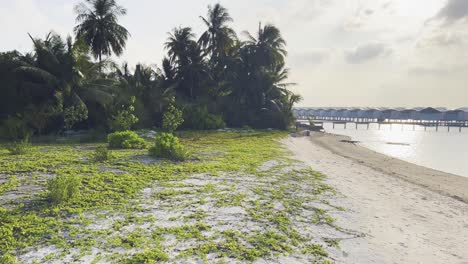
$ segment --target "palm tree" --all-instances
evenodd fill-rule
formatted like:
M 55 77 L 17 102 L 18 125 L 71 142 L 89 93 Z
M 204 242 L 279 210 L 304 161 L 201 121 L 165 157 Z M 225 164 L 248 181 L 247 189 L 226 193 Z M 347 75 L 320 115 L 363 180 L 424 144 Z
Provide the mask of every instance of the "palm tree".
M 284 63 L 284 59 L 287 54 L 285 47 L 286 43 L 282 37 L 279 29 L 272 25 L 268 24 L 263 27 L 260 22 L 258 32 L 256 37 L 253 37 L 249 32 L 245 32 L 248 39 L 246 42 L 246 47 L 253 53 L 254 53 L 256 64 L 261 67 L 268 67 L 273 65 L 278 64 Z
M 28 65 L 34 63 L 34 55 L 29 53 L 24 55 L 17 51 L 12 51 L 10 52 L 0 52 L 0 119 L 16 114 L 22 111 L 28 103 L 29 104 L 34 99 L 31 93 L 26 93 L 26 91 L 22 91 L 17 85 L 21 83 L 21 79 L 14 73 L 18 67 Z
M 75 111 L 79 118 L 77 122 L 87 119 L 88 110 L 86 105 L 93 104 L 98 104 L 105 108 L 112 102 L 112 94 L 113 84 L 112 80 L 104 79 L 98 77 L 96 64 L 92 63 L 87 55 L 88 51 L 87 47 L 79 40 L 73 43 L 71 38 L 68 38 L 66 44 L 59 35 L 50 32 L 44 40 L 31 38 L 34 44 L 36 56 L 36 60 L 30 64 L 24 64 L 17 68 L 15 71 L 21 81 L 21 89 L 27 91 L 25 93 L 35 95 L 33 102 L 39 110 L 44 102 L 52 107 L 48 111 L 67 116 L 67 108 L 69 113 Z
M 219 96 L 225 95 L 227 90 L 226 80 L 232 71 L 229 67 L 230 63 L 230 56 L 236 51 L 238 40 L 235 31 L 227 25 L 233 21 L 233 20 L 227 10 L 218 3 L 213 6 L 208 6 L 208 13 L 206 18 L 201 16 L 200 17 L 207 28 L 198 41 L 199 45 L 204 49 L 204 54 L 209 57 L 209 63 L 211 75 L 213 82 L 210 90 L 210 94 L 214 102 L 218 101 Z
M 173 29 L 173 33 L 169 33 L 169 37 L 165 44 L 165 47 L 168 51 L 169 58 L 172 62 L 176 63 L 180 66 L 188 65 L 189 61 L 190 48 L 197 44 L 194 40 L 195 35 L 192 33 L 192 29 L 189 27 L 180 27 Z
M 118 80 L 118 85 L 116 85 L 116 90 L 114 104 L 114 108 L 119 109 L 120 106 L 128 103 L 128 99 L 134 96 L 137 100 L 134 104 L 135 112 L 140 119 L 141 125 L 154 126 L 162 119 L 163 110 L 174 96 L 174 85 L 165 86 L 167 85 L 165 78 L 159 69 L 148 66 L 137 64 L 132 74 L 127 63 L 125 63 L 120 67 L 116 65 L 110 77 Z
M 280 97 L 272 100 L 268 103 L 272 106 L 269 109 L 265 108 L 264 111 L 271 116 L 273 116 L 275 121 L 278 128 L 285 129 L 291 125 L 294 119 L 293 111 L 292 111 L 294 104 L 299 103 L 303 99 L 301 95 L 295 94 L 291 91 L 287 91 Z
M 255 118 L 248 120 L 244 117 L 255 116 L 264 116 L 262 123 L 271 120 L 271 124 L 262 124 L 266 126 L 274 126 L 285 127 L 290 123 L 292 110 L 292 105 L 301 99 L 293 94 L 287 89 L 293 83 L 287 83 L 288 74 L 288 70 L 285 66 L 285 57 L 287 54 L 285 48 L 285 42 L 281 35 L 280 30 L 270 24 L 262 27 L 260 23 L 259 29 L 255 37 L 246 31 L 248 40 L 242 43 L 237 53 L 232 56 L 231 64 L 232 72 L 229 76 L 228 80 L 232 90 L 230 98 L 235 107 L 247 121 L 243 122 L 255 122 L 248 125 L 257 125 L 259 118 Z M 238 114 L 235 110 L 230 112 Z
M 234 46 L 234 44 L 237 38 L 235 31 L 231 28 L 227 26 L 228 23 L 233 21 L 228 12 L 224 7 L 217 3 L 214 7 L 208 6 L 208 14 L 207 18 L 200 17 L 204 23 L 208 28 L 202 35 L 199 40 L 200 45 L 205 49 L 210 56 L 212 63 L 220 63 L 220 59 L 225 56 L 226 56 L 229 49 Z
M 176 70 L 174 64 L 166 57 L 163 59 L 162 66 L 163 87 L 167 88 L 172 86 L 176 84 L 175 78 L 176 74 Z
M 175 81 L 177 84 L 176 90 L 180 92 L 191 99 L 194 99 L 195 95 L 201 93 L 200 89 L 201 87 L 200 82 L 210 79 L 205 63 L 201 48 L 194 39 L 195 35 L 192 33 L 192 29 L 188 27 L 180 27 L 174 29 L 172 33 L 169 33 L 168 41 L 165 43 L 165 47 L 168 51 L 169 58 L 170 62 L 162 63 L 165 70 L 169 70 L 171 64 L 175 64 Z
M 118 24 L 118 17 L 126 14 L 126 9 L 118 5 L 115 0 L 85 0 L 92 7 L 88 7 L 84 2 L 74 7 L 77 14 L 76 22 L 79 23 L 74 29 L 77 38 L 83 38 L 85 42 L 89 45 L 95 58 L 98 59 L 101 65 L 103 55 L 109 56 L 113 53 L 118 56 L 122 54 L 126 44 L 129 34 L 128 30 L 122 26 Z

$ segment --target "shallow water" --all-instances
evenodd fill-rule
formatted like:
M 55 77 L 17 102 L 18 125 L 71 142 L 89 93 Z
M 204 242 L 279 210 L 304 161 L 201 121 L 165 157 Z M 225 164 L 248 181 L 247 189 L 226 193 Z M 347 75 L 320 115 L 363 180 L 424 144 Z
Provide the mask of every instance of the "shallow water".
M 367 131 L 367 125 L 359 125 L 357 131 L 354 124 L 350 122 L 345 130 L 343 124 L 336 124 L 334 130 L 331 123 L 325 123 L 324 125 L 326 132 L 349 136 L 354 140 L 359 141 L 361 145 L 378 152 L 416 164 L 438 170 L 463 176 L 468 177 L 468 128 L 463 128 L 461 134 L 458 128 L 450 128 L 450 132 L 447 131 L 447 127 L 439 127 L 439 132 L 432 128 L 428 128 L 425 132 L 423 127 L 416 126 L 414 131 L 412 125 L 400 125 L 394 124 L 390 129 L 390 125 L 383 125 L 379 131 L 377 124 L 371 124 Z

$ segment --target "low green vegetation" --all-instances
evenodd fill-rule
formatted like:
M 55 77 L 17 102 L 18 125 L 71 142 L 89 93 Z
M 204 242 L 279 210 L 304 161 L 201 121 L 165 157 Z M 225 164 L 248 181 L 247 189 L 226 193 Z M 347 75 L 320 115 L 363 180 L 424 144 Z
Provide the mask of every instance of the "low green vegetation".
M 129 105 L 128 106 L 122 105 L 122 109 L 117 110 L 117 113 L 113 116 L 112 117 L 110 123 L 110 128 L 115 131 L 126 131 L 131 130 L 134 125 L 138 123 L 139 120 L 137 116 L 136 117 L 134 113 L 136 108 L 132 105 L 136 102 L 136 98 L 135 96 L 131 96 L 129 101 Z
M 147 250 L 136 254 L 130 258 L 126 260 L 123 261 L 123 263 L 128 264 L 139 264 L 143 263 L 152 264 L 160 263 L 169 259 L 168 255 L 161 249 L 155 248 L 150 249 L 152 250 Z
M 2 183 L 0 186 L 0 195 L 19 186 L 20 184 L 19 180 L 18 179 L 15 175 L 11 175 L 8 180 L 6 179 L 5 178 L 6 182 Z
M 149 149 L 149 154 L 156 157 L 170 159 L 176 161 L 183 161 L 188 158 L 188 153 L 179 141 L 177 137 L 172 134 L 166 133 L 159 133 L 155 139 L 154 146 Z
M 35 151 L 14 157 L 6 151 L 0 151 L 0 179 L 6 179 L 0 190 L 0 256 L 11 261 L 52 261 L 61 262 L 68 258 L 74 261 L 102 261 L 114 263 L 131 263 L 190 262 L 202 260 L 207 263 L 253 262 L 257 260 L 280 262 L 281 257 L 293 257 L 307 263 L 330 261 L 328 248 L 337 249 L 341 230 L 335 227 L 328 210 L 315 207 L 317 203 L 330 207 L 321 201 L 333 194 L 333 190 L 322 182 L 323 176 L 291 159 L 278 142 L 287 133 L 275 131 L 250 131 L 233 130 L 226 132 L 179 132 L 178 143 L 189 151 L 193 157 L 182 162 L 157 161 L 149 155 L 147 149 L 114 149 L 111 159 L 98 163 L 90 159 L 104 142 L 88 143 L 34 144 Z M 310 232 L 310 229 L 323 229 L 327 231 Z M 323 238 L 313 234 L 328 234 Z M 333 232 L 337 232 L 336 238 L 330 237 Z M 36 252 L 49 252 L 42 255 Z
M 206 106 L 187 106 L 184 110 L 184 120 L 186 120 L 182 125 L 182 127 L 187 128 L 191 128 L 197 130 L 207 130 L 222 129 L 226 127 L 226 124 L 223 119 L 221 115 L 212 114 L 208 110 Z
M 116 132 L 108 135 L 108 140 L 109 146 L 110 148 L 119 149 L 142 149 L 146 147 L 146 143 L 145 140 L 139 137 L 138 134 L 133 131 L 119 131 L 121 132 Z
M 184 121 L 182 111 L 178 109 L 174 106 L 175 100 L 174 98 L 171 98 L 170 103 L 166 111 L 164 112 L 163 117 L 162 127 L 165 131 L 169 133 L 173 133 Z
M 76 175 L 66 174 L 61 174 L 49 180 L 47 186 L 48 194 L 51 201 L 56 204 L 64 203 L 69 201 L 78 197 L 80 191 L 81 181 L 80 177 Z
M 22 155 L 28 153 L 32 149 L 29 141 L 28 138 L 23 139 L 9 144 L 8 143 L 6 147 L 10 154 L 13 155 Z
M 92 160 L 94 160 L 96 162 L 103 162 L 108 160 L 112 158 L 112 153 L 108 149 L 106 146 L 97 146 L 95 150 L 92 155 Z

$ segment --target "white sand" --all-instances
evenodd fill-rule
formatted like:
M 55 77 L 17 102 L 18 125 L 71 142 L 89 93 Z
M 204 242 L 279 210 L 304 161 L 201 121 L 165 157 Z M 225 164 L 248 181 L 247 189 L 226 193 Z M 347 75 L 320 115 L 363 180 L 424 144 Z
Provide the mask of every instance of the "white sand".
M 341 247 L 346 253 L 334 257 L 338 263 L 468 263 L 468 204 L 458 198 L 449 197 L 458 195 L 464 190 L 450 184 L 450 179 L 465 184 L 458 178 L 443 178 L 447 183 L 443 191 L 430 189 L 422 184 L 415 184 L 410 181 L 423 178 L 429 171 L 431 175 L 441 173 L 403 162 L 399 163 L 393 159 L 385 156 L 371 155 L 369 151 L 361 147 L 351 145 L 352 149 L 345 155 L 340 155 L 332 149 L 349 148 L 350 143 L 342 143 L 333 136 L 323 134 L 320 136 L 289 138 L 283 141 L 296 155 L 297 159 L 304 161 L 314 169 L 327 175 L 327 182 L 343 196 L 334 202 L 346 208 L 346 212 L 333 215 L 337 220 L 337 224 L 344 228 L 362 232 L 364 236 L 341 241 Z M 380 168 L 373 167 L 379 161 Z M 453 189 L 457 193 L 450 193 Z M 357 155 L 359 159 L 352 157 Z M 321 138 L 318 142 L 317 137 Z

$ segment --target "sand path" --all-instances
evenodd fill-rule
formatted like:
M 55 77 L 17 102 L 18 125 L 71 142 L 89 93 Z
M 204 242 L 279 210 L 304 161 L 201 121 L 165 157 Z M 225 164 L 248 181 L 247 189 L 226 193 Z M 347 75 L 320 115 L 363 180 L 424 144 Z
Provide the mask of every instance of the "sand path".
M 362 232 L 362 237 L 341 241 L 341 247 L 346 253 L 335 257 L 338 263 L 468 263 L 468 204 L 398 177 L 394 177 L 383 170 L 377 170 L 365 165 L 365 162 L 336 154 L 314 140 L 314 135 L 311 139 L 307 137 L 289 138 L 284 140 L 284 144 L 296 154 L 296 158 L 305 162 L 316 170 L 326 174 L 328 178 L 327 182 L 337 190 L 343 196 L 334 202 L 346 208 L 347 212 L 334 214 L 338 225 L 344 228 Z M 356 146 L 354 151 L 358 156 L 360 151 L 367 151 L 361 147 Z M 382 159 L 381 167 L 394 165 Z M 422 173 L 426 172 L 427 168 L 422 168 Z M 398 172 L 398 167 L 392 169 Z

